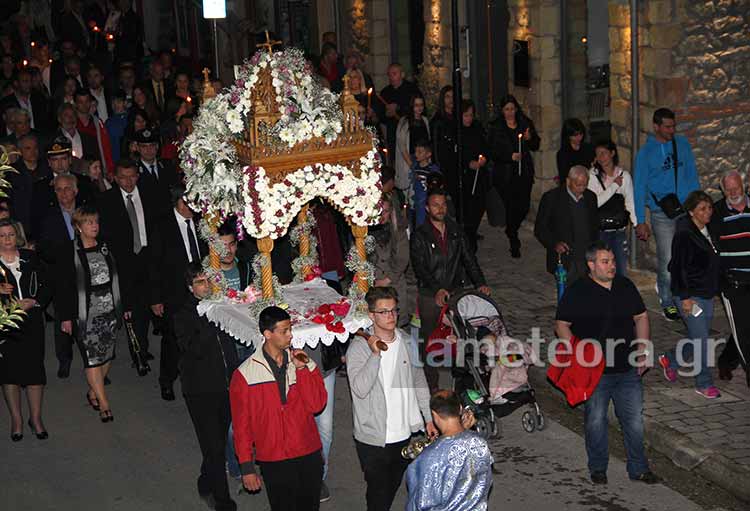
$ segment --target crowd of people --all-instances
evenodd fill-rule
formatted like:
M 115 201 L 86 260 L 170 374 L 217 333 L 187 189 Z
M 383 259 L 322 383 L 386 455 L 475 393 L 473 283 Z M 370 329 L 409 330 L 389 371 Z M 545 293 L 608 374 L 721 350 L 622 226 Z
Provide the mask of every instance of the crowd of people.
M 84 396 L 103 424 L 116 419 L 106 389 L 120 329 L 126 329 L 133 366 L 150 371 L 152 337 L 160 336 L 159 385 L 162 399 L 175 400 L 174 382 L 178 379 L 203 455 L 197 493 L 218 510 L 235 510 L 226 473 L 250 491 L 266 490 L 272 509 L 314 509 L 331 497 L 325 482 L 335 422 L 333 410 L 336 372 L 345 361 L 351 395 L 356 450 L 367 487 L 367 509 L 389 510 L 406 473 L 409 509 L 483 509 L 492 483 L 490 450 L 474 431 L 457 395 L 439 388 L 439 370 L 427 364 L 426 342 L 417 343 L 401 329 L 418 316 L 421 340 L 430 338 L 451 295 L 470 286 L 489 296 L 491 291 L 475 256 L 482 239 L 478 231 L 489 200 L 501 201 L 511 258 L 521 258 L 520 228 L 529 213 L 540 136 L 514 96 L 500 98 L 498 116 L 483 126 L 473 101 L 454 97 L 451 86 L 441 88 L 435 113 L 430 115 L 425 97 L 396 62 L 387 69 L 388 86 L 377 92 L 358 52 L 338 53 L 335 34 L 324 34 L 321 56 L 310 64 L 334 92 L 348 86 L 359 102 L 366 122 L 381 139 L 383 210 L 379 225 L 372 227 L 374 284 L 365 298 L 373 328 L 353 336 L 346 347 L 291 349 L 292 327 L 287 312 L 271 306 L 259 315 L 262 346 L 245 346 L 196 313 L 196 305 L 212 291 L 200 264 L 209 251 L 196 226 L 201 217 L 188 206 L 177 154 L 180 141 L 192 131 L 192 118 L 200 110 L 200 83 L 191 71 L 178 67 L 170 50 L 144 55 L 142 21 L 127 3 L 71 1 L 57 17 L 29 11 L 30 0 L 0 33 L 0 143 L 14 162 L 7 199 L 0 200 L 0 294 L 5 303 L 14 298 L 27 315 L 19 329 L 2 334 L 0 373 L 14 443 L 23 440 L 22 389 L 29 402 L 29 427 L 39 440 L 50 437 L 43 420 L 45 322 L 52 322 L 58 378 L 69 378 L 77 346 L 88 385 Z M 546 270 L 554 274 L 563 266 L 568 285 L 557 312 L 556 331 L 561 338 L 638 339 L 650 336 L 644 304 L 627 275 L 630 228 L 643 240 L 656 237 L 659 297 L 667 320 L 684 320 L 698 347 L 657 357 L 667 381 L 676 381 L 679 359 L 701 359 L 695 390 L 709 400 L 718 396 L 706 357 L 715 296 L 721 293 L 734 335 L 719 359 L 722 379 L 750 356 L 750 325 L 740 313 L 750 296 L 746 209 L 750 203 L 741 175 L 730 171 L 720 181 L 725 196 L 715 203 L 702 191 L 688 140 L 675 134 L 675 113 L 663 108 L 654 113 L 654 133 L 638 154 L 633 176 L 622 167 L 613 141 L 587 142 L 585 125 L 575 118 L 564 121 L 557 160 L 559 184 L 541 198 L 534 233 L 547 251 Z M 592 482 L 607 483 L 607 406 L 612 399 L 627 438 L 628 474 L 633 480 L 655 483 L 643 450 L 641 369 L 628 364 L 636 345 L 620 348 L 586 405 L 586 445 Z M 351 242 L 340 214 L 319 200 L 313 206 L 321 277 L 339 291 L 350 276 L 344 261 Z M 236 219 L 229 218 L 218 230 L 227 249 L 220 266 L 231 289 L 243 290 L 253 281 L 253 239 L 239 239 Z M 273 253 L 273 265 L 282 284 L 292 280 L 293 247 L 282 237 Z M 410 465 L 400 453 L 419 430 L 437 441 Z M 468 453 L 438 485 L 430 474 L 458 448 Z M 457 117 L 463 128 L 460 162 L 455 149 Z M 416 275 L 416 294 L 409 300 L 406 272 Z M 442 507 L 453 497 L 465 507 Z

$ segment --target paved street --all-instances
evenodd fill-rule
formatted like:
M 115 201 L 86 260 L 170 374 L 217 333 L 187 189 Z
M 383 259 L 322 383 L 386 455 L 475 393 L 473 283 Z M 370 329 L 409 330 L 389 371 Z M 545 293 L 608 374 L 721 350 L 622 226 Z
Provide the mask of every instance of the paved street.
M 156 373 L 139 379 L 130 368 L 122 341 L 109 388 L 115 423 L 101 424 L 97 416 L 85 403 L 85 385 L 79 360 L 75 360 L 70 380 L 58 380 L 50 334 L 47 366 L 49 378 L 45 406 L 45 421 L 51 436 L 45 443 L 34 438 L 26 428 L 24 441 L 12 444 L 3 428 L 0 509 L 9 511 L 84 510 L 203 510 L 194 487 L 200 461 L 199 448 L 182 398 L 169 404 L 160 400 Z M 498 471 L 489 509 L 578 510 L 654 510 L 747 509 L 713 486 L 711 498 L 688 500 L 677 483 L 690 486 L 690 474 L 684 473 L 665 485 L 648 486 L 628 481 L 622 460 L 611 459 L 607 488 L 595 487 L 588 482 L 583 441 L 575 428 L 577 411 L 567 412 L 549 405 L 546 430 L 530 434 L 521 430 L 519 412 L 503 419 L 503 438 L 491 441 Z M 748 390 L 738 383 L 720 385 L 726 397 L 722 403 L 692 400 L 690 381 L 682 379 L 676 387 L 666 387 L 655 370 L 646 375 L 647 416 L 714 449 L 739 463 L 748 462 Z M 542 251 L 525 231 L 522 261 L 511 261 L 501 232 L 482 226 L 486 238 L 481 247 L 481 261 L 513 333 L 520 336 L 536 325 L 548 336 L 554 308 L 554 288 L 550 277 L 542 272 Z M 351 438 L 351 408 L 346 380 L 338 377 L 336 393 L 336 424 L 329 483 L 333 498 L 322 510 L 364 509 L 364 485 Z M 677 338 L 679 333 L 654 313 L 652 320 L 656 342 L 663 346 Z M 238 496 L 240 510 L 267 510 L 266 495 Z M 558 401 L 560 397 L 543 382 L 536 385 L 546 401 Z M 652 306 L 654 297 L 647 278 L 638 279 Z M 6 408 L 1 406 L 0 423 L 5 428 L 8 420 Z M 403 488 L 393 509 L 403 508 Z M 660 461 L 657 470 L 670 462 Z M 703 452 L 708 459 L 715 454 Z M 538 382 L 539 369 L 533 377 Z

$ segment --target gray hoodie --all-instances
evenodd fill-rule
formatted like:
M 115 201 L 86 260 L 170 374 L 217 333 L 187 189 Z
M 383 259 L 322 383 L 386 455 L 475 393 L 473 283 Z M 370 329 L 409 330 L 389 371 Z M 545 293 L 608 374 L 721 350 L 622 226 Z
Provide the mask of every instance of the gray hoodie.
M 347 370 L 353 405 L 354 436 L 356 440 L 369 445 L 382 447 L 386 446 L 387 412 L 384 388 L 380 372 L 381 356 L 373 353 L 365 339 L 355 335 L 347 351 Z M 423 368 L 413 363 L 418 361 L 416 347 L 412 339 L 398 328 L 396 334 L 399 340 L 399 357 L 393 383 L 394 388 L 410 388 L 414 394 L 409 401 L 412 405 L 408 412 L 409 422 L 412 433 L 424 430 L 425 421 L 432 421 L 429 403 L 430 396 Z

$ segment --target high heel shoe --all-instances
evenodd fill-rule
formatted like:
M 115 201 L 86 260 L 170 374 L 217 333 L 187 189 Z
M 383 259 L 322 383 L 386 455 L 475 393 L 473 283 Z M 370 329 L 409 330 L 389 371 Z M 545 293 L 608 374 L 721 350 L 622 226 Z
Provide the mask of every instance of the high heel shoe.
M 24 435 L 23 435 L 22 431 L 21 433 L 11 433 L 11 440 L 14 442 L 18 442 L 22 440 Z
M 49 436 L 47 431 L 45 430 L 40 431 L 36 431 L 31 419 L 29 419 L 28 424 L 31 430 L 35 435 L 37 439 L 42 440 L 46 440 Z
M 99 414 L 101 422 L 103 423 L 112 422 L 114 421 L 114 417 L 111 411 L 112 410 L 101 410 Z
M 95 398 L 92 399 L 90 396 L 90 393 L 87 392 L 86 397 L 87 400 L 89 405 L 96 411 L 100 411 L 100 405 L 97 399 Z

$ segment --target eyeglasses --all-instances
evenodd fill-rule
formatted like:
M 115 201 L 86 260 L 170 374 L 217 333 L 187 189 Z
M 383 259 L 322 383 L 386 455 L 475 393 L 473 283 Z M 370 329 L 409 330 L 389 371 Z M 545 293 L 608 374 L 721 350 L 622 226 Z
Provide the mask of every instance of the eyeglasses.
M 395 309 L 377 310 L 371 310 L 372 313 L 382 315 L 390 315 L 397 316 L 399 313 L 400 308 L 393 308 Z

